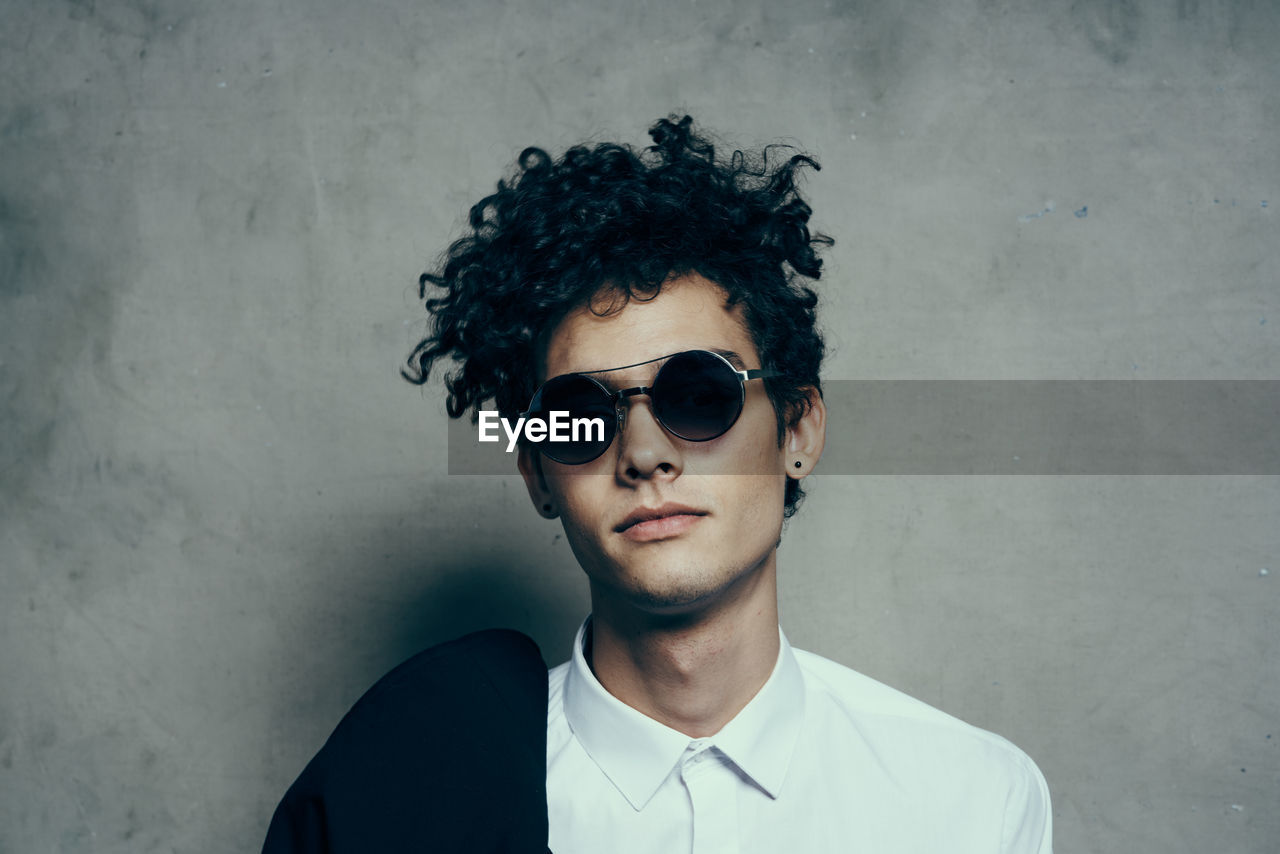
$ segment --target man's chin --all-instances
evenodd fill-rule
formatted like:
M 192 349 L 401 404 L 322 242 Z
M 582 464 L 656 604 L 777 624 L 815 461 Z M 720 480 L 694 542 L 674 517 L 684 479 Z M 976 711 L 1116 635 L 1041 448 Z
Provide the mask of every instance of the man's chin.
M 610 585 L 609 596 L 633 610 L 659 616 L 681 617 L 697 614 L 725 597 L 738 580 L 739 576 L 702 577 L 697 579 L 690 573 L 684 573 L 677 577 L 634 579 L 628 584 Z
M 587 573 L 591 577 L 593 601 L 603 596 L 625 609 L 660 616 L 681 616 L 694 615 L 741 595 L 752 588 L 752 582 L 769 563 L 770 550 L 754 559 L 738 555 L 734 562 L 708 565 L 705 559 L 708 554 L 722 554 L 729 550 L 722 544 L 697 543 L 682 538 L 662 544 L 656 549 L 624 549 L 621 554 L 612 555 Z
M 698 611 L 714 600 L 720 591 L 701 588 L 682 587 L 678 588 L 644 589 L 632 591 L 629 597 L 631 604 L 641 610 L 656 614 L 678 616 Z

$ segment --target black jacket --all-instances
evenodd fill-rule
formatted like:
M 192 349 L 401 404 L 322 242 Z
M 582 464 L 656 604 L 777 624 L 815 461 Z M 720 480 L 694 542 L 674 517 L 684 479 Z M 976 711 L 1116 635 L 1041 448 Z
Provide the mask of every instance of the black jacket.
M 358 701 L 285 795 L 270 824 L 262 854 L 395 854 L 399 852 L 512 852 L 542 854 L 548 850 L 545 779 L 547 668 L 534 641 L 518 632 L 488 629 L 421 652 L 386 675 Z

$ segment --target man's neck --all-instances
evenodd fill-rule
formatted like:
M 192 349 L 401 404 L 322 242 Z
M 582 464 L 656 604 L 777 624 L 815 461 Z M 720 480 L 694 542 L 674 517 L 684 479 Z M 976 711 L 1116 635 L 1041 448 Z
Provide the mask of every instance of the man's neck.
M 588 660 L 599 682 L 615 697 L 653 719 L 695 738 L 713 735 L 737 715 L 767 681 L 775 665 L 779 649 L 775 559 L 772 555 L 766 565 L 712 603 L 692 614 L 676 616 L 651 614 L 631 607 L 593 589 L 593 612 Z

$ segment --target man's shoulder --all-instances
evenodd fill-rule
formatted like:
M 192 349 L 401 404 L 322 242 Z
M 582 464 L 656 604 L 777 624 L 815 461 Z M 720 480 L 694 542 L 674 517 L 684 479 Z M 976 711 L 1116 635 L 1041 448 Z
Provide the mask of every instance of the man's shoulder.
M 813 737 L 807 740 L 809 750 L 821 755 L 825 768 L 846 769 L 858 780 L 874 779 L 876 791 L 893 791 L 903 804 L 930 804 L 929 809 L 917 814 L 920 839 L 951 839 L 955 850 L 992 850 L 1048 854 L 1052 848 L 1052 826 L 1049 790 L 1039 769 L 1026 753 L 1001 736 L 972 725 L 866 675 L 810 652 L 794 651 L 806 683 L 806 727 Z
M 985 765 L 994 774 L 1039 774 L 1030 758 L 1018 747 L 1001 736 L 968 723 L 882 682 L 817 654 L 797 649 L 795 654 L 810 692 L 825 700 L 828 713 L 845 722 L 863 739 L 921 756 L 929 756 L 944 764 L 961 762 L 971 770 Z

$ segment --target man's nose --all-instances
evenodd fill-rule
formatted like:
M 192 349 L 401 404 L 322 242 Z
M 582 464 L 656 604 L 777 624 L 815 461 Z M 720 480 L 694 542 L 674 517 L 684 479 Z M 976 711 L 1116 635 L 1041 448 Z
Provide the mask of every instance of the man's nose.
M 627 481 L 661 475 L 673 477 L 682 472 L 682 453 L 675 437 L 666 431 L 654 416 L 650 398 L 646 395 L 634 395 L 618 402 L 618 417 L 620 449 L 617 466 L 617 475 Z

